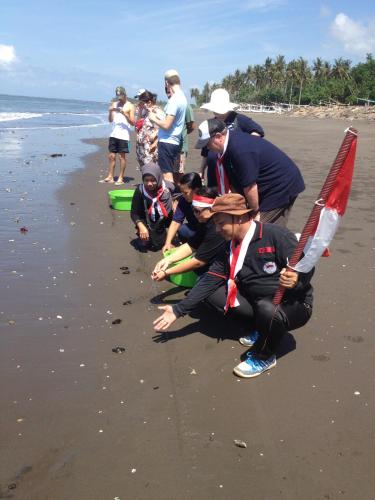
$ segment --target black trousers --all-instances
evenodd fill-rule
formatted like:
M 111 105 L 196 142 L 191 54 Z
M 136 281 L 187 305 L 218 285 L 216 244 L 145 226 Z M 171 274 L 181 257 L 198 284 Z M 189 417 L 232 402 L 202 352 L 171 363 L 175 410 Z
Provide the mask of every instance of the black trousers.
M 302 302 L 296 301 L 290 302 L 286 301 L 275 307 L 272 303 L 272 298 L 264 298 L 252 304 L 237 292 L 237 297 L 240 304 L 237 308 L 230 308 L 225 316 L 230 316 L 244 322 L 249 325 L 249 333 L 254 328 L 260 333 L 260 337 L 253 348 L 253 350 L 268 357 L 276 352 L 284 334 L 288 332 L 299 328 L 306 324 L 310 318 L 312 313 L 312 307 Z M 226 288 L 224 284 L 212 294 L 206 301 L 208 305 L 224 317 L 224 306 L 226 302 Z

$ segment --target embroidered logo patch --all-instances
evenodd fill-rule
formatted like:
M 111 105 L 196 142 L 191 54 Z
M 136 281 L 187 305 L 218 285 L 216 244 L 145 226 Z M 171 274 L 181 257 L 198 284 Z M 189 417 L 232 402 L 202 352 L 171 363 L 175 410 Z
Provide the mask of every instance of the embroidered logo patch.
M 272 274 L 276 272 L 277 268 L 275 262 L 266 262 L 263 267 L 263 271 L 267 273 L 268 274 Z

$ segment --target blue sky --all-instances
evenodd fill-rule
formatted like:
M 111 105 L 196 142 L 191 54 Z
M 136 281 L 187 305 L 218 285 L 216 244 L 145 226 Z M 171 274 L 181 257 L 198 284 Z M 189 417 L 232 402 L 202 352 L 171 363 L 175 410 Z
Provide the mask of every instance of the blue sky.
M 274 57 L 281 53 L 288 60 L 301 56 L 311 61 L 318 56 L 331 61 L 338 57 L 350 58 L 354 63 L 364 60 L 367 52 L 375 52 L 375 0 L 342 1 L 260 0 L 188 0 L 180 2 L 141 0 L 134 2 L 113 0 L 0 0 L 0 93 L 49 97 L 76 98 L 106 101 L 112 97 L 114 87 L 120 84 L 125 86 L 130 96 L 140 87 L 155 91 L 162 97 L 164 71 L 171 68 L 179 69 L 186 94 L 192 86 L 202 87 L 206 81 L 218 81 L 238 68 L 243 70 L 250 64 L 262 64 L 267 56 Z

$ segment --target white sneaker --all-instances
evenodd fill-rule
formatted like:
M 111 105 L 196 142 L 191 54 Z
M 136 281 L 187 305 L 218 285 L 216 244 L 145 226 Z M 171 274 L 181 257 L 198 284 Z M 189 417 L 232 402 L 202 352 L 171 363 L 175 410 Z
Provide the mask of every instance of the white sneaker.
M 259 332 L 255 330 L 251 332 L 249 336 L 247 336 L 239 338 L 239 343 L 247 347 L 251 347 L 255 344 L 258 339 L 260 334 L 259 333 Z

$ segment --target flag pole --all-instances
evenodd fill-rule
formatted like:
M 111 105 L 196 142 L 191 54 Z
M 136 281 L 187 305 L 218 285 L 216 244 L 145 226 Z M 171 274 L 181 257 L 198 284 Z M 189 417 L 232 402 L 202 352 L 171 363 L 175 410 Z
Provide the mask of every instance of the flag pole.
M 328 197 L 333 187 L 337 177 L 349 153 L 353 142 L 357 136 L 357 130 L 351 127 L 346 129 L 346 133 L 335 160 L 334 161 L 324 183 L 318 198 L 315 202 L 313 208 L 301 234 L 301 236 L 292 256 L 289 261 L 288 268 L 293 268 L 299 261 L 308 239 L 313 229 L 317 226 L 322 208 L 324 207 Z M 274 305 L 279 305 L 282 300 L 285 291 L 284 287 L 280 286 L 274 295 L 273 302 Z

